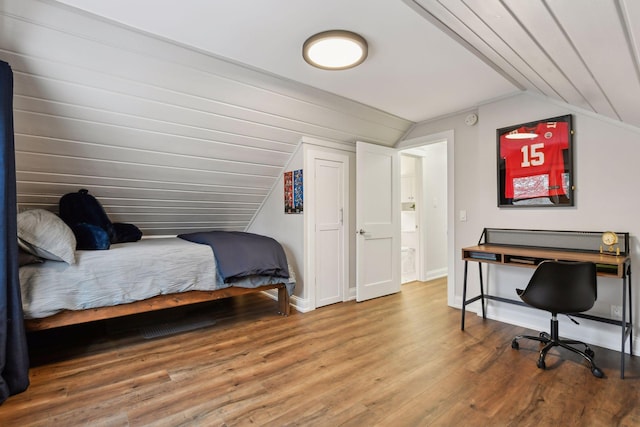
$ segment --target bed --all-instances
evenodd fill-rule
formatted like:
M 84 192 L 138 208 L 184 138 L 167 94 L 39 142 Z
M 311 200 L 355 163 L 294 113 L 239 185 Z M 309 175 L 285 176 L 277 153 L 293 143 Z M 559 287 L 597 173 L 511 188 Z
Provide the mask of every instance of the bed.
M 40 241 L 34 236 L 19 232 L 22 243 L 29 242 L 31 254 L 45 261 L 25 264 L 19 270 L 26 329 L 32 331 L 47 329 L 174 307 L 273 289 L 278 289 L 278 306 L 280 314 L 289 315 L 289 298 L 295 286 L 295 278 L 288 262 L 285 268 L 269 269 L 230 265 L 224 256 L 232 261 L 251 259 L 251 253 L 242 247 L 233 247 L 224 253 L 206 240 L 213 236 L 226 239 L 236 234 L 243 239 L 257 237 L 275 242 L 271 239 L 246 233 L 229 233 L 217 232 L 195 233 L 179 237 L 149 238 L 134 242 L 114 244 L 109 250 L 76 250 L 70 247 L 72 240 L 63 225 L 57 224 L 46 228 L 46 237 L 52 242 L 47 244 L 40 235 Z M 258 251 L 269 255 L 270 251 L 258 246 Z M 48 224 L 57 220 L 48 217 Z M 255 244 L 250 240 L 243 246 Z

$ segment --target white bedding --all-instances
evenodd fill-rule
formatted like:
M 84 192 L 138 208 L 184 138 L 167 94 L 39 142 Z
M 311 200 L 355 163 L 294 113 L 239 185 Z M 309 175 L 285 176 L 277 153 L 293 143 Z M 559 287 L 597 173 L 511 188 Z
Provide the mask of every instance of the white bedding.
M 64 262 L 48 261 L 21 267 L 19 271 L 25 319 L 40 318 L 52 315 L 62 310 L 76 310 L 121 304 L 150 298 L 157 295 L 183 292 L 193 290 L 214 290 L 232 286 L 224 283 L 217 275 L 213 253 L 209 246 L 194 243 L 178 238 L 145 239 L 131 243 L 113 244 L 109 250 L 76 251 L 76 264 L 70 265 Z M 250 287 L 282 282 L 283 278 L 253 277 L 232 285 Z

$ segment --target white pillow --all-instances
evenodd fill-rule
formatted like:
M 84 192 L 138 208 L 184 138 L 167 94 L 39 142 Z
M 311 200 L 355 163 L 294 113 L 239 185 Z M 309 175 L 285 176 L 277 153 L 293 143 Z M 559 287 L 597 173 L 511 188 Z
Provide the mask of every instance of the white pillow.
M 17 215 L 17 225 L 18 243 L 21 248 L 30 253 L 45 259 L 57 261 L 63 261 L 69 264 L 75 264 L 75 256 L 76 240 L 72 230 L 58 216 L 51 212 L 43 209 L 35 209 L 22 212 Z

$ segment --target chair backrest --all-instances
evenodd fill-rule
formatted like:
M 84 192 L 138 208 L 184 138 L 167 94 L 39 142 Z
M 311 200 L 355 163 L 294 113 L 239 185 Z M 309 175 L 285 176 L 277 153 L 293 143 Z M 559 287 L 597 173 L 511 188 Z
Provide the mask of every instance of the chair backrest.
M 538 265 L 525 290 L 520 296 L 524 302 L 534 307 L 556 313 L 576 313 L 586 311 L 592 308 L 597 298 L 597 284 L 596 267 L 594 263 L 587 262 L 544 261 Z

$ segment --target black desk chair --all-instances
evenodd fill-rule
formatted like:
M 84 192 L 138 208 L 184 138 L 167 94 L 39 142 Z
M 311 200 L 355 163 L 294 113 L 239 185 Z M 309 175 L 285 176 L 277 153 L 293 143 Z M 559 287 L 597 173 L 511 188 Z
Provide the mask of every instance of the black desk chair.
M 603 378 L 603 373 L 593 362 L 594 353 L 588 345 L 580 341 L 559 339 L 557 313 L 567 314 L 583 312 L 592 308 L 597 298 L 597 288 L 596 267 L 594 263 L 588 262 L 577 262 L 545 261 L 540 263 L 524 290 L 518 289 L 516 290 L 521 299 L 527 304 L 536 308 L 548 311 L 552 314 L 550 334 L 542 331 L 538 336 L 518 335 L 512 341 L 512 348 L 519 349 L 518 340 L 522 338 L 538 341 L 546 345 L 541 349 L 537 365 L 539 369 L 546 369 L 545 358 L 547 353 L 552 347 L 559 346 L 581 355 L 589 362 L 593 375 L 599 378 Z M 568 344 L 578 344 L 584 346 L 586 350 L 582 351 Z

